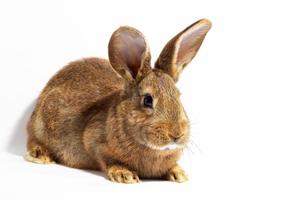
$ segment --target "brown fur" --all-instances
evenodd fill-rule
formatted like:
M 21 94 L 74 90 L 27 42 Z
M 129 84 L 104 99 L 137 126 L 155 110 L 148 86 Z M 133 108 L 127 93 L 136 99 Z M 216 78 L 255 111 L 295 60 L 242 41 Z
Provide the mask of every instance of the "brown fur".
M 39 163 L 50 163 L 54 161 L 61 164 L 75 168 L 101 170 L 105 172 L 111 181 L 126 183 L 134 183 L 139 181 L 139 177 L 154 178 L 165 178 L 172 181 L 182 182 L 187 180 L 187 177 L 182 169 L 176 164 L 189 137 L 188 119 L 179 99 L 180 94 L 175 85 L 182 66 L 174 66 L 178 63 L 182 63 L 192 59 L 196 53 L 208 29 L 204 29 L 196 35 L 194 30 L 190 35 L 189 30 L 200 29 L 204 26 L 210 26 L 207 20 L 200 20 L 172 39 L 165 48 L 158 60 L 156 68 L 152 69 L 150 65 L 150 55 L 149 48 L 142 34 L 138 31 L 130 27 L 121 27 L 113 34 L 109 46 L 109 52 L 110 62 L 104 59 L 94 58 L 83 59 L 69 64 L 61 70 L 50 80 L 40 96 L 35 109 L 28 124 L 27 160 Z M 150 94 L 153 98 L 153 109 L 143 106 L 143 99 L 145 94 Z M 168 149 L 160 150 L 170 143 L 178 145 L 176 149 Z M 181 41 L 184 41 L 183 47 L 179 48 Z M 175 47 L 184 51 L 179 50 L 173 51 Z M 173 62 L 176 56 L 176 63 Z M 169 43 L 174 43 L 174 47 Z M 181 58 L 185 59 L 179 62 Z

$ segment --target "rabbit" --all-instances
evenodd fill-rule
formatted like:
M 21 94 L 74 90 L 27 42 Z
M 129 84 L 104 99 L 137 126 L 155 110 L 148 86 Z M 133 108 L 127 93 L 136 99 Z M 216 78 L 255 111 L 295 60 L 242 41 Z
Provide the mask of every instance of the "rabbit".
M 136 29 L 128 26 L 123 26 L 117 29 L 112 35 L 108 46 L 109 60 L 98 58 L 86 58 L 70 63 L 53 76 L 41 93 L 27 126 L 27 152 L 24 158 L 28 161 L 42 164 L 57 163 L 74 168 L 103 171 L 110 181 L 121 183 L 139 183 L 141 178 L 155 178 L 178 182 L 184 182 L 188 180 L 186 173 L 177 163 L 189 138 L 189 121 L 180 99 L 180 92 L 175 85 L 181 72 L 196 54 L 211 26 L 211 22 L 206 19 L 202 19 L 189 26 L 178 34 L 166 44 L 159 57 L 152 68 L 149 47 L 142 33 Z

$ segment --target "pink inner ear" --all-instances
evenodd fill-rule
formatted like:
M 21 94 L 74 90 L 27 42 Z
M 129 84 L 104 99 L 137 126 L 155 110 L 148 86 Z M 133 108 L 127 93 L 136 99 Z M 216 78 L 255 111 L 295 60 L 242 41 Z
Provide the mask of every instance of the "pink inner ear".
M 132 33 L 128 32 L 122 32 L 120 36 L 121 43 L 122 45 L 120 49 L 120 55 L 122 59 L 125 63 L 131 72 L 132 72 L 133 78 L 135 78 L 141 66 L 142 56 L 146 48 L 146 45 L 144 40 L 142 37 Z
M 203 40 L 205 33 L 205 28 L 201 27 L 198 28 L 193 30 L 189 33 L 187 33 L 185 34 L 180 42 L 177 57 L 177 62 L 176 60 L 177 65 L 179 63 L 181 64 L 189 62 L 195 55 L 201 44 Z

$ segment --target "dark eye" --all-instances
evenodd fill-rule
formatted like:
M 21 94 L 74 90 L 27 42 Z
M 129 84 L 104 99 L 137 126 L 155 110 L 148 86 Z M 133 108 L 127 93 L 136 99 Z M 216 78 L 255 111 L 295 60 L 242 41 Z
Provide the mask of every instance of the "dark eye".
M 149 94 L 145 94 L 143 102 L 145 107 L 152 108 L 153 108 L 153 99 L 151 95 Z

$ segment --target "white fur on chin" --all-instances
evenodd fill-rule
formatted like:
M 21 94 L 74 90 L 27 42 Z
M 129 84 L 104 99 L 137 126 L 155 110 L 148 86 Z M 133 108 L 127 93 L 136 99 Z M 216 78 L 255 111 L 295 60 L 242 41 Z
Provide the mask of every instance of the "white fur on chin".
M 155 150 L 159 150 L 163 151 L 168 150 L 173 150 L 181 148 L 185 147 L 184 146 L 173 142 L 173 143 L 163 146 L 159 146 L 147 143 L 145 143 L 143 144 L 150 148 Z

